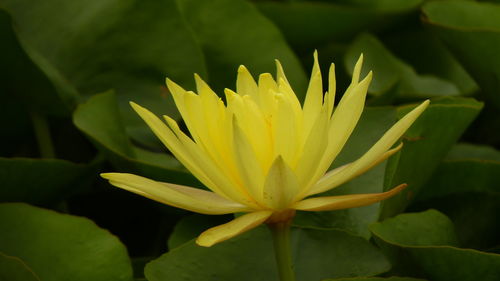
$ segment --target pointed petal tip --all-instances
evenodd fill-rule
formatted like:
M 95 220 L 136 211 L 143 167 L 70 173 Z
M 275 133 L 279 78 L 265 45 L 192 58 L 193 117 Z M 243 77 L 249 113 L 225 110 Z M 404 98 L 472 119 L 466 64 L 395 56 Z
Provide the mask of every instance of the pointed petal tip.
M 239 65 L 238 69 L 238 73 L 244 72 L 248 72 L 248 69 L 243 65 Z
M 205 239 L 200 239 L 200 237 L 197 237 L 196 241 L 195 239 L 195 243 L 199 246 L 208 248 L 214 245 L 216 243 L 213 241 L 209 241 Z
M 305 199 L 296 203 L 294 208 L 298 210 L 311 211 L 328 211 L 346 209 L 360 207 L 370 205 L 374 203 L 382 201 L 387 199 L 395 195 L 407 187 L 406 182 L 395 187 L 390 190 L 381 193 L 361 194 L 354 194 L 335 196 L 320 197 L 316 197 Z
M 145 108 L 136 103 L 132 101 L 129 101 L 129 105 L 131 106 L 133 110 L 137 112 L 139 115 L 139 112 L 146 110 Z
M 113 177 L 114 174 L 117 174 L 115 173 L 101 173 L 98 175 L 103 178 L 109 180 Z
M 265 210 L 261 210 L 248 213 L 236 218 L 229 222 L 218 226 L 213 227 L 207 230 L 200 234 L 196 240 L 196 244 L 203 247 L 210 247 L 220 242 L 230 239 L 234 237 L 258 226 L 263 223 L 272 215 L 272 211 Z

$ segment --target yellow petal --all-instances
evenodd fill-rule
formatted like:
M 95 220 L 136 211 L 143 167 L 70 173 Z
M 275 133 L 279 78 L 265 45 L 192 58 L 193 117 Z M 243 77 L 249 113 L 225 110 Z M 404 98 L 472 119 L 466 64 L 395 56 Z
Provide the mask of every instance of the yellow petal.
M 225 214 L 237 212 L 248 211 L 249 208 L 236 202 L 228 200 L 220 196 L 215 193 L 191 187 L 173 184 L 154 181 L 137 175 L 122 173 L 104 173 L 100 176 L 106 179 L 113 185 L 135 193 L 165 204 L 195 212 L 205 214 Z
M 386 199 L 391 197 L 399 192 L 407 186 L 406 184 L 402 184 L 386 192 L 381 193 L 365 194 L 355 194 L 338 196 L 320 197 L 306 199 L 299 202 L 293 207 L 298 210 L 311 211 L 327 211 L 336 210 L 359 207 L 369 205 Z
M 225 89 L 226 97 L 228 104 L 228 109 L 238 120 L 240 127 L 245 134 L 252 146 L 262 167 L 262 171 L 267 171 L 273 160 L 274 150 L 272 143 L 272 132 L 259 108 L 253 99 L 249 96 L 242 97 L 229 89 Z
M 270 115 L 274 111 L 275 103 L 273 92 L 274 93 L 278 92 L 278 86 L 276 82 L 273 78 L 271 74 L 267 73 L 262 73 L 259 77 L 258 85 L 259 91 L 260 108 L 264 115 Z
M 304 116 L 304 132 L 307 134 L 312 127 L 321 109 L 323 98 L 322 80 L 321 73 L 318 61 L 317 50 L 314 53 L 314 62 L 310 80 L 309 85 L 307 90 L 303 108 Z
M 194 152 L 190 151 L 183 141 L 179 140 L 169 127 L 150 111 L 132 102 L 130 104 L 135 111 L 146 123 L 160 140 L 185 167 L 189 170 L 205 185 L 214 191 L 218 191 L 217 186 L 211 181 L 198 163 L 195 159 L 201 156 L 192 157 L 199 151 Z
M 279 78 L 278 81 L 278 88 L 279 92 L 283 94 L 287 100 L 287 102 L 291 105 L 294 112 L 294 115 L 296 120 L 301 122 L 302 124 L 302 118 L 303 114 L 300 102 L 297 97 L 290 85 L 283 78 Z
M 300 188 L 305 189 L 307 188 L 316 172 L 321 159 L 322 159 L 323 155 L 328 143 L 328 122 L 329 116 L 327 107 L 323 106 L 322 110 L 310 132 L 305 142 L 301 157 L 297 164 L 296 169 L 295 169 Z
M 204 232 L 197 238 L 196 243 L 201 246 L 209 247 L 215 244 L 229 239 L 235 236 L 254 228 L 263 223 L 272 215 L 272 211 L 258 211 L 243 215 L 225 224 L 214 227 L 209 229 Z
M 392 152 L 388 150 L 406 131 L 427 107 L 429 103 L 429 99 L 424 102 L 407 114 L 389 129 L 366 153 L 347 167 L 340 173 L 334 177 L 332 176 L 319 182 L 308 195 L 320 193 L 332 188 L 365 171 L 377 163 L 385 160 L 384 155 L 388 157 L 397 151 L 392 150 Z
M 394 148 L 384 153 L 378 158 L 370 162 L 369 161 L 360 161 L 361 158 L 353 162 L 344 165 L 330 171 L 323 176 L 310 190 L 306 195 L 307 196 L 327 191 L 340 185 L 360 175 L 369 170 L 373 167 L 379 164 L 397 152 L 402 148 L 403 144 L 402 143 Z M 362 162 L 362 166 L 358 164 Z
M 278 80 L 283 79 L 289 86 L 289 83 L 286 77 L 282 66 L 279 60 L 275 60 L 277 72 L 277 81 L 280 81 Z
M 351 90 L 344 95 L 334 112 L 329 125 L 329 142 L 324 155 L 320 162 L 318 169 L 312 180 L 314 182 L 318 180 L 328 169 L 332 162 L 340 152 L 353 131 L 362 113 L 365 101 L 367 90 L 372 76 L 370 72 L 365 79 L 355 86 L 351 88 Z
M 274 149 L 277 154 L 282 156 L 286 162 L 290 164 L 293 168 L 295 166 L 301 153 L 302 144 L 301 139 L 300 120 L 297 120 L 293 107 L 289 100 L 281 93 L 275 94 L 276 104 L 276 109 L 271 119 L 274 139 Z
M 177 108 L 183 119 L 189 131 L 195 132 L 196 131 L 194 127 L 193 121 L 190 117 L 187 111 L 185 103 L 185 96 L 187 92 L 187 91 L 180 86 L 174 82 L 167 78 L 166 83 L 167 87 L 172 95 L 173 98 Z M 198 141 L 198 135 L 196 134 L 192 135 L 193 138 Z
M 186 135 L 181 131 L 176 122 L 171 118 L 165 115 L 165 118 L 170 127 L 175 133 L 185 149 L 185 153 L 196 162 L 198 167 L 203 167 L 202 171 L 208 180 L 208 183 L 204 182 L 204 178 L 197 177 L 199 176 L 195 173 L 199 170 L 191 170 L 187 165 L 186 167 L 209 188 L 218 194 L 223 195 L 230 199 L 248 206 L 256 207 L 258 206 L 251 197 L 250 198 L 246 191 L 241 191 L 241 186 L 235 185 L 220 169 L 216 163 L 195 143 Z
M 328 88 L 328 92 L 325 96 L 326 103 L 328 108 L 328 116 L 330 117 L 333 111 L 335 98 L 336 90 L 336 84 L 335 69 L 335 65 L 332 63 L 329 70 L 329 78 L 328 83 L 329 87 Z
M 236 118 L 233 121 L 234 150 L 236 162 L 240 175 L 251 196 L 257 201 L 262 201 L 262 187 L 264 183 L 264 174 L 261 166 L 257 158 L 253 149 L 244 133 L 240 127 Z
M 352 84 L 357 84 L 359 80 L 362 66 L 363 64 L 363 54 L 361 54 L 356 63 L 353 71 L 352 82 Z
M 264 185 L 263 194 L 263 198 L 265 205 L 271 208 L 280 210 L 286 208 L 297 193 L 299 189 L 299 186 L 296 177 L 293 172 L 281 156 L 278 156 L 269 170 Z
M 236 84 L 236 91 L 238 94 L 242 96 L 247 95 L 252 96 L 252 98 L 259 102 L 258 90 L 258 86 L 254 79 L 248 70 L 245 66 L 241 65 L 238 69 L 238 72 Z

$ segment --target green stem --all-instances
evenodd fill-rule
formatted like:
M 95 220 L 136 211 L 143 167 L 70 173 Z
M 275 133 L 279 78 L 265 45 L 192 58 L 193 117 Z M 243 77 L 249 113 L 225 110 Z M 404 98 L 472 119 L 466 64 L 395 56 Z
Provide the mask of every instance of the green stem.
M 295 275 L 293 270 L 292 261 L 291 251 L 290 246 L 290 221 L 285 222 L 281 222 L 269 224 L 268 225 L 272 233 L 274 245 L 275 254 L 276 262 L 277 262 L 280 279 L 282 281 L 295 281 Z
M 55 158 L 55 154 L 53 145 L 51 137 L 48 123 L 45 116 L 35 112 L 31 112 L 31 117 L 34 129 L 35 136 L 37 140 L 40 154 L 41 158 Z

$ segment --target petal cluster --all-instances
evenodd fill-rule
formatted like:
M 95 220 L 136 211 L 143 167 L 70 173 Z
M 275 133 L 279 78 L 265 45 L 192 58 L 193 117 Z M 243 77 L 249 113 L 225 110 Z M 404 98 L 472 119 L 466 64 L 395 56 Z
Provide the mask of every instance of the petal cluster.
M 162 120 L 146 109 L 134 103 L 130 104 L 163 143 L 185 167 L 211 191 L 168 183 L 159 182 L 135 175 L 120 173 L 106 173 L 101 175 L 116 186 L 169 205 L 204 214 L 225 214 L 239 212 L 247 213 L 230 222 L 210 229 L 202 233 L 197 240 L 198 245 L 207 246 L 223 241 L 268 221 L 273 221 L 282 217 L 289 218 L 295 210 L 317 211 L 342 209 L 363 206 L 386 199 L 404 188 L 404 184 L 383 193 L 319 197 L 308 197 L 334 188 L 366 171 L 398 151 L 403 145 L 393 146 L 403 134 L 426 108 L 430 101 L 425 101 L 393 125 L 365 154 L 355 161 L 330 171 L 328 169 L 351 135 L 362 113 L 372 73 L 360 80 L 363 56 L 356 63 L 351 83 L 335 108 L 335 81 L 334 64 L 329 68 L 328 89 L 324 91 L 322 78 L 316 52 L 311 77 L 303 106 L 301 105 L 287 79 L 280 63 L 276 60 L 277 70 L 276 79 L 267 73 L 261 74 L 256 82 L 244 65 L 239 67 L 235 91 L 225 89 L 226 104 L 221 100 L 199 76 L 195 75 L 197 93 L 187 91 L 167 78 L 167 86 L 188 129 L 190 136 L 180 129 L 176 121 L 166 115 Z

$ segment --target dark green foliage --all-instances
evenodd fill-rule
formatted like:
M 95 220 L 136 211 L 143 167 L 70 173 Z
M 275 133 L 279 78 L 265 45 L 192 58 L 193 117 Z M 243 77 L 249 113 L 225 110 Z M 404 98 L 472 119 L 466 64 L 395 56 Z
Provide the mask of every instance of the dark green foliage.
M 181 119 L 164 81 L 166 76 L 187 89 L 194 89 L 193 73 L 198 73 L 222 97 L 224 88 L 234 89 L 238 65 L 245 64 L 254 76 L 264 72 L 275 72 L 274 59 L 279 59 L 300 100 L 304 98 L 314 49 L 318 50 L 324 77 L 330 62 L 336 62 L 338 101 L 349 82 L 355 61 L 362 52 L 365 58 L 363 74 L 374 71 L 366 109 L 356 130 L 331 168 L 341 166 L 361 156 L 396 121 L 423 99 L 431 99 L 430 106 L 402 138 L 403 149 L 392 158 L 346 184 L 327 192 L 331 195 L 380 192 L 406 182 L 409 188 L 387 201 L 359 208 L 327 212 L 299 212 L 295 218 L 292 239 L 295 268 L 299 281 L 395 281 L 500 280 L 500 117 L 500 6 L 499 2 L 453 1 L 346 0 L 330 1 L 214 0 L 87 0 L 0 0 L 0 129 L 0 280 L 33 281 L 232 280 L 278 280 L 269 233 L 263 226 L 212 248 L 197 247 L 193 239 L 203 230 L 231 219 L 232 215 L 213 217 L 190 214 L 111 187 L 98 174 L 113 171 L 134 173 L 154 179 L 204 188 L 162 145 L 129 105 L 132 100 L 159 114 Z

